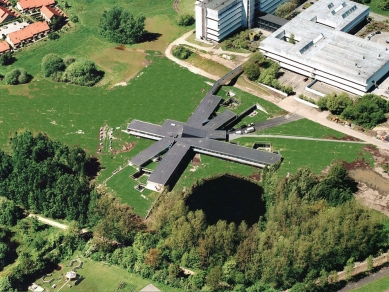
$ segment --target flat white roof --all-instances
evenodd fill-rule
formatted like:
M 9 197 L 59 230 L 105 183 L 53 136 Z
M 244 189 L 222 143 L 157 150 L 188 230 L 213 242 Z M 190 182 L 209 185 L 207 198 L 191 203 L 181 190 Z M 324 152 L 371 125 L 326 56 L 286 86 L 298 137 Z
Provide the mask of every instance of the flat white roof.
M 339 31 L 361 15 L 365 14 L 369 11 L 368 7 L 354 2 L 338 0 L 334 1 L 325 0 L 317 2 L 305 11 L 301 13 L 260 43 L 260 48 L 279 55 L 308 66 L 313 67 L 317 70 L 321 70 L 361 84 L 366 84 L 375 73 L 389 61 L 389 48 L 385 46 Z M 289 43 L 283 39 L 283 35 L 289 37 L 293 34 L 295 36 L 296 44 Z M 344 17 L 342 15 L 356 5 L 357 8 L 350 14 Z M 339 10 L 334 14 L 330 11 Z M 333 24 L 333 29 L 327 24 Z M 327 25 L 321 23 L 326 21 Z

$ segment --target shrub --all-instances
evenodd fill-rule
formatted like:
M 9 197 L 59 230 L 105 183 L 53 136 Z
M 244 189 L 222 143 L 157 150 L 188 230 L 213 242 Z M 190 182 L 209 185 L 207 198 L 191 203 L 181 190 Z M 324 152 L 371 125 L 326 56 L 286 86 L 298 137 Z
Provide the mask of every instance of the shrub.
M 178 25 L 183 26 L 189 26 L 195 23 L 195 19 L 192 15 L 188 14 L 180 14 L 177 21 Z
M 281 87 L 281 91 L 282 91 L 287 94 L 290 95 L 294 92 L 293 87 L 291 86 L 283 86 Z
M 381 0 L 378 4 L 378 8 L 379 8 L 385 11 L 389 10 L 389 0 Z
M 172 52 L 173 56 L 174 56 L 179 59 L 183 60 L 188 58 L 192 53 L 190 50 L 181 45 L 179 45 L 174 48 Z
M 79 19 L 77 15 L 71 15 L 70 17 L 70 21 L 74 23 L 80 22 L 79 21 Z
M 31 78 L 23 68 L 18 68 L 20 69 L 14 69 L 10 71 L 6 74 L 4 78 L 4 82 L 9 85 L 14 85 L 27 83 L 29 82 Z
M 139 42 L 145 32 L 145 17 L 141 15 L 135 17 L 129 12 L 120 7 L 115 6 L 109 10 L 104 12 L 100 20 L 99 26 L 100 34 L 107 39 L 112 42 L 124 44 L 131 44 Z
M 12 52 L 7 52 L 0 55 L 0 65 L 9 65 L 13 63 L 14 59 L 11 53 Z
M 85 86 L 92 86 L 102 79 L 104 72 L 97 69 L 95 63 L 91 61 L 78 61 L 69 65 L 66 69 L 62 77 L 62 81 L 67 82 L 78 85 Z
M 51 40 L 56 40 L 60 38 L 59 34 L 55 32 L 52 32 L 48 34 L 48 38 Z
M 65 69 L 65 64 L 62 58 L 61 59 L 58 55 L 51 53 L 45 56 L 42 60 L 42 71 L 44 76 L 46 77 L 50 77 L 57 73 L 59 71 L 64 71 Z

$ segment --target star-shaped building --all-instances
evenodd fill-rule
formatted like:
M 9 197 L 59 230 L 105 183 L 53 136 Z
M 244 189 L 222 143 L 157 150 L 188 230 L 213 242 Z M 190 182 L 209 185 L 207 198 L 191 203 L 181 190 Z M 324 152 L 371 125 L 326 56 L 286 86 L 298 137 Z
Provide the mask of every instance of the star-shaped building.
M 186 123 L 167 119 L 162 125 L 157 125 L 137 120 L 133 120 L 127 127 L 127 131 L 129 134 L 158 141 L 129 160 L 129 164 L 134 165 L 140 169 L 154 158 L 164 153 L 166 153 L 155 169 L 148 178 L 146 188 L 155 191 L 161 192 L 164 188 L 173 186 L 187 165 L 188 161 L 193 157 L 195 153 L 201 153 L 215 157 L 257 167 L 263 167 L 274 164 L 281 159 L 281 155 L 253 149 L 229 143 L 228 142 L 228 135 L 225 127 L 238 118 L 232 111 L 226 110 L 219 115 L 212 118 L 211 117 L 222 100 L 222 98 L 214 94 L 220 86 L 238 76 L 243 70 L 241 65 L 217 81 L 206 95 L 192 115 Z

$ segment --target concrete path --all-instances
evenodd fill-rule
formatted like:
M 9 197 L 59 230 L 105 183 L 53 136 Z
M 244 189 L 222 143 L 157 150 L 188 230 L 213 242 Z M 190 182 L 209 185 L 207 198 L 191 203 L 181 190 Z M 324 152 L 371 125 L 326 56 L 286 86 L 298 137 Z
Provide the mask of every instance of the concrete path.
M 257 131 L 259 131 L 275 127 L 281 125 L 285 124 L 302 119 L 303 119 L 303 117 L 296 114 L 287 114 L 289 115 L 274 118 L 267 120 L 268 121 L 254 123 L 255 129 Z
M 246 87 L 236 84 L 235 87 L 271 102 L 283 109 L 291 113 L 297 114 L 317 123 L 345 134 L 359 139 L 365 141 L 382 149 L 389 150 L 389 142 L 382 141 L 366 134 L 337 123 L 327 120 L 329 113 L 328 111 L 321 112 L 318 110 L 302 104 L 294 100 L 294 96 L 290 96 L 282 99 L 270 93 L 267 95 L 261 95 L 256 91 Z M 177 59 L 171 54 L 171 50 L 174 45 L 180 44 L 180 40 L 188 37 L 193 31 L 187 33 L 169 45 L 165 51 L 165 54 L 168 58 L 182 66 L 188 68 L 188 70 L 196 74 L 198 74 L 210 79 L 217 80 L 222 76 L 215 76 L 184 61 Z M 300 93 L 296 93 L 297 96 Z
M 265 138 L 279 138 L 286 139 L 301 140 L 320 141 L 329 142 L 346 143 L 367 144 L 368 144 L 368 142 L 360 141 L 352 141 L 338 140 L 326 139 L 318 138 L 306 137 L 296 136 L 278 135 L 258 134 L 240 134 L 242 135 L 236 134 L 230 134 L 229 137 L 229 141 L 234 140 L 240 138 L 247 137 L 254 138 L 252 137 Z

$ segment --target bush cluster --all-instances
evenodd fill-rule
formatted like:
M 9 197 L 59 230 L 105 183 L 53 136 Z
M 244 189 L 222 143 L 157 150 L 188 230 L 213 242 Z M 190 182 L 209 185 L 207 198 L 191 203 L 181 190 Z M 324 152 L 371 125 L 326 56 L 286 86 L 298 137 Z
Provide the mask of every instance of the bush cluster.
M 9 85 L 13 85 L 22 84 L 28 83 L 32 78 L 32 76 L 27 73 L 23 68 L 18 68 L 10 71 L 6 74 L 4 78 L 4 82 Z
M 332 113 L 338 115 L 347 120 L 349 120 L 358 125 L 367 128 L 373 128 L 378 124 L 386 121 L 385 113 L 389 113 L 389 102 L 374 94 L 368 94 L 355 101 L 355 102 L 345 93 L 337 95 L 335 92 L 331 94 L 327 95 L 318 101 L 317 104 L 321 110 L 328 110 Z
M 269 59 L 265 59 L 262 53 L 256 51 L 250 58 L 243 66 L 245 75 L 252 81 L 257 81 L 264 84 L 272 87 L 278 90 L 280 90 L 288 94 L 288 95 L 293 93 L 293 87 L 289 86 L 284 86 L 279 83 L 278 78 L 279 71 L 280 67 L 277 63 Z
M 192 53 L 190 50 L 181 45 L 177 45 L 179 46 L 174 47 L 172 52 L 173 56 L 174 56 L 179 59 L 183 60 L 188 58 Z
M 257 33 L 254 32 L 249 30 L 245 30 L 228 38 L 221 43 L 222 49 L 225 50 L 249 50 L 253 52 L 257 51 L 257 44 L 252 45 L 251 42 L 257 40 L 261 37 L 262 33 L 261 32 Z
M 98 70 L 94 62 L 82 60 L 78 61 L 74 58 L 70 57 L 63 59 L 57 55 L 52 53 L 45 56 L 42 61 L 42 71 L 45 77 L 51 77 L 53 81 L 60 82 L 67 82 L 78 85 L 83 86 L 92 86 L 98 82 L 103 76 L 105 72 Z
M 189 26 L 195 23 L 195 19 L 192 15 L 188 14 L 180 14 L 177 20 L 177 24 L 181 26 Z

